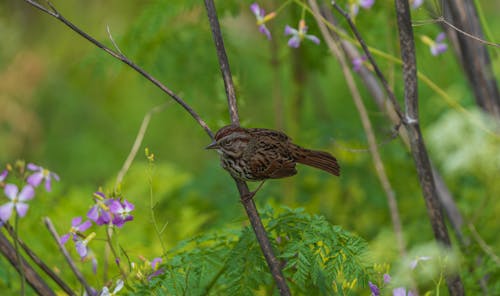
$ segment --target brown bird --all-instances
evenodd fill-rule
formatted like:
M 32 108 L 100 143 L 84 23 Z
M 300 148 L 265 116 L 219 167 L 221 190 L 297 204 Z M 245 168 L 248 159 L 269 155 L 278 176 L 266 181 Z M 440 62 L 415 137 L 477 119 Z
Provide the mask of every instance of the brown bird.
M 268 129 L 258 128 L 244 128 L 234 125 L 229 125 L 222 128 L 216 133 L 214 142 L 205 148 L 208 149 L 216 149 L 221 156 L 221 165 L 226 170 L 235 178 L 245 181 L 262 181 L 268 179 L 275 179 L 287 177 L 295 175 L 297 171 L 295 167 L 297 162 L 320 169 L 334 175 L 339 176 L 340 172 L 340 168 L 335 157 L 326 152 L 310 150 L 301 147 L 291 142 L 290 138 L 282 132 Z

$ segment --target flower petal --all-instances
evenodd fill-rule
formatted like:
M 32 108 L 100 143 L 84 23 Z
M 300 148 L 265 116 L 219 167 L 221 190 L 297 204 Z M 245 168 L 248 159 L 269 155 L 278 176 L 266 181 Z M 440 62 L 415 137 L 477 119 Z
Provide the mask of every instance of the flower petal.
M 369 286 L 371 291 L 371 295 L 374 296 L 378 296 L 380 295 L 380 291 L 378 287 L 376 285 L 369 281 Z
M 35 173 L 29 176 L 27 180 L 28 184 L 29 184 L 35 187 L 39 186 L 43 178 L 43 173 L 41 172 L 35 172 Z
M 289 39 L 288 43 L 288 47 L 289 46 L 293 48 L 298 48 L 300 44 L 300 38 L 297 36 L 293 36 L 293 37 Z
M 93 205 L 89 211 L 88 210 L 87 216 L 89 219 L 95 222 L 96 222 L 99 217 L 99 214 L 98 205 Z
M 442 32 L 438 34 L 435 40 L 437 42 L 441 42 L 445 40 L 446 38 L 446 34 L 443 32 Z
M 117 293 L 118 292 L 123 288 L 124 284 L 123 280 L 119 279 L 118 281 L 117 279 L 115 290 L 114 288 L 113 294 Z
M 6 184 L 4 190 L 5 195 L 11 200 L 13 200 L 17 198 L 18 188 L 16 185 L 12 184 Z
M 78 231 L 84 232 L 86 230 L 92 226 L 92 223 L 88 220 L 78 226 Z
M 74 217 L 72 220 L 71 225 L 72 227 L 76 227 L 81 223 L 82 219 L 82 217 L 78 216 L 79 217 Z
M 257 18 L 263 17 L 265 14 L 265 12 L 260 7 L 257 3 L 254 3 L 250 5 L 250 8 L 251 10 Z
M 6 178 L 8 174 L 8 170 L 4 170 L 0 175 L 0 182 L 3 182 Z
M 12 211 L 15 203 L 9 202 L 1 206 L 0 207 L 0 220 L 4 221 L 4 222 L 8 221 L 11 215 L 12 215 Z
M 375 1 L 376 0 L 359 0 L 359 5 L 364 8 L 367 9 L 371 8 L 373 5 Z
M 47 178 L 46 179 L 45 184 L 45 188 L 47 192 L 50 192 L 51 190 L 51 178 L 49 177 Z
M 285 27 L 284 34 L 287 35 L 297 35 L 298 33 L 298 31 L 287 25 Z
M 88 251 L 87 250 L 86 244 L 82 243 L 84 242 L 80 240 L 76 242 L 76 248 L 77 252 L 80 256 L 82 259 L 86 256 Z
M 406 289 L 403 287 L 400 287 L 393 289 L 393 296 L 406 296 Z
M 121 212 L 123 209 L 122 205 L 119 200 L 113 200 L 109 206 L 111 213 L 115 214 Z
M 317 37 L 313 35 L 306 35 L 305 38 L 310 40 L 314 43 L 316 44 L 320 44 L 320 39 Z
M 27 168 L 30 170 L 34 171 L 38 171 L 42 169 L 42 168 L 32 163 L 28 163 Z
M 34 196 L 35 192 L 33 187 L 29 185 L 26 185 L 22 190 L 18 197 L 19 201 L 26 201 L 31 200 Z
M 58 176 L 59 175 L 53 172 L 49 172 L 51 173 L 49 174 L 51 178 L 55 179 L 56 181 L 60 181 L 60 177 Z
M 68 234 L 66 234 L 60 237 L 60 241 L 59 239 L 60 244 L 64 244 L 63 245 L 67 242 L 70 237 L 70 236 L 69 232 Z
M 29 207 L 29 205 L 25 203 L 19 202 L 18 201 L 15 205 L 16 209 L 17 212 L 20 217 L 24 217 L 26 214 Z
M 259 27 L 259 31 L 265 35 L 269 39 L 267 40 L 271 40 L 271 34 L 268 28 L 264 25 L 260 25 Z
M 124 205 L 124 209 L 129 212 L 133 210 L 134 210 L 135 207 L 134 204 L 131 203 L 126 200 L 124 200 L 123 205 Z

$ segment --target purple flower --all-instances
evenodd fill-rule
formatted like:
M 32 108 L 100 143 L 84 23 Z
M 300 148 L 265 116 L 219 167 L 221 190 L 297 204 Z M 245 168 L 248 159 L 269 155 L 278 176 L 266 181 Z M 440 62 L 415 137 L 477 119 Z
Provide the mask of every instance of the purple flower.
M 161 264 L 163 258 L 157 257 L 151 261 L 151 267 L 153 271 L 148 277 L 148 280 L 152 280 L 150 279 L 159 275 L 163 274 L 164 271 L 163 268 L 159 268 L 159 264 Z
M 411 290 L 407 291 L 406 288 L 402 287 L 398 287 L 398 288 L 393 289 L 393 296 L 413 296 L 415 295 Z
M 72 235 L 74 241 L 78 238 L 78 232 L 83 232 L 87 230 L 87 229 L 91 227 L 91 222 L 87 220 L 86 221 L 82 223 L 82 218 L 80 217 L 76 217 L 72 219 L 71 227 L 68 233 L 62 236 L 61 235 L 60 242 L 61 244 L 65 244 Z
M 8 170 L 5 169 L 0 175 L 0 182 L 3 182 L 6 178 L 8 174 Z
M 133 220 L 133 216 L 129 213 L 134 209 L 134 205 L 126 200 L 122 201 L 121 203 L 118 199 L 114 199 L 111 203 L 109 207 L 111 212 L 114 216 L 113 221 L 112 221 L 114 225 L 118 227 L 122 227 L 125 222 Z
M 158 257 L 154 258 L 151 262 L 151 266 L 152 270 L 157 270 L 162 261 L 162 258 L 161 257 Z
M 439 33 L 435 39 L 436 40 L 433 40 L 427 36 L 421 36 L 421 40 L 430 47 L 431 55 L 436 56 L 443 53 L 447 50 L 448 45 L 444 42 L 443 42 L 446 38 L 446 36 L 444 32 L 440 32 L 442 33 Z
M 424 0 L 410 0 L 410 2 L 412 9 L 416 9 L 418 8 L 423 4 Z
M 94 196 L 96 199 L 96 204 L 88 211 L 87 216 L 90 220 L 94 221 L 98 225 L 110 224 L 111 219 L 111 214 L 109 210 L 109 205 L 112 203 L 113 199 L 109 199 L 101 192 L 94 192 Z
M 260 7 L 257 3 L 250 4 L 250 8 L 257 20 L 257 24 L 259 28 L 259 31 L 265 35 L 270 41 L 271 37 L 271 33 L 265 25 L 266 22 L 270 20 L 276 16 L 275 12 L 270 13 L 266 16 L 264 9 Z
M 371 282 L 369 282 L 369 286 L 371 291 L 371 295 L 374 296 L 378 296 L 380 295 L 380 291 L 378 287 L 374 284 Z
M 391 279 L 391 276 L 388 274 L 384 274 L 383 277 L 384 283 L 386 284 L 390 283 Z
M 30 163 L 26 166 L 29 170 L 34 171 L 34 173 L 28 177 L 27 182 L 34 187 L 38 187 L 45 178 L 45 188 L 49 193 L 51 190 L 51 180 L 54 179 L 59 182 L 59 176 L 56 174 L 42 167 L 36 165 L 32 163 Z
M 0 207 L 0 220 L 5 222 L 11 217 L 14 207 L 17 213 L 20 217 L 24 217 L 26 214 L 29 206 L 25 202 L 32 199 L 34 196 L 34 190 L 32 186 L 26 185 L 18 195 L 19 190 L 17 186 L 13 184 L 6 184 L 4 190 L 5 194 L 10 201 Z
M 352 60 L 353 67 L 353 71 L 358 72 L 360 71 L 365 60 L 366 62 L 367 58 L 366 56 L 360 56 L 362 57 L 357 57 L 353 59 Z
M 306 25 L 304 20 L 300 20 L 299 23 L 299 28 L 297 29 L 291 28 L 290 26 L 286 25 L 284 33 L 286 35 L 292 35 L 288 42 L 288 46 L 292 47 L 293 48 L 297 48 L 299 47 L 302 40 L 306 39 L 310 40 L 316 44 L 320 43 L 320 39 L 313 35 L 310 35 L 306 34 L 308 29 Z
M 375 0 L 351 0 L 349 6 L 350 15 L 353 17 L 354 17 L 358 14 L 359 10 L 359 7 L 361 7 L 365 9 L 370 9 L 374 4 Z

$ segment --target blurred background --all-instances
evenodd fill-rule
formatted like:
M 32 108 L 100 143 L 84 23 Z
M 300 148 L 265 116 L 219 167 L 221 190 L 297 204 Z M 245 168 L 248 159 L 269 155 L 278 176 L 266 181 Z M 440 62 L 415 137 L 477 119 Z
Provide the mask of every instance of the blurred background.
M 112 192 L 117 174 L 130 151 L 144 116 L 151 109 L 172 100 L 134 71 L 98 49 L 57 21 L 21 1 L 0 1 L 0 166 L 18 159 L 36 163 L 58 173 L 61 178 L 51 193 L 44 193 L 32 201 L 28 216 L 20 223 L 24 239 L 38 250 L 44 250 L 53 266 L 63 265 L 47 232 L 39 227 L 41 217 L 50 216 L 61 233 L 67 231 L 72 217 L 85 215 L 92 203 L 92 193 L 100 187 L 106 192 Z M 235 81 L 242 126 L 282 129 L 300 145 L 330 152 L 336 156 L 342 168 L 340 179 L 302 165 L 296 177 L 267 182 L 256 197 L 257 205 L 304 207 L 308 213 L 325 215 L 329 221 L 365 238 L 380 257 L 389 262 L 398 256 L 385 194 L 376 176 L 365 135 L 357 112 L 337 61 L 331 56 L 323 41 L 319 46 L 306 41 L 297 49 L 290 49 L 282 30 L 286 24 L 296 28 L 301 15 L 300 7 L 288 5 L 268 26 L 274 36 L 270 42 L 259 32 L 249 6 L 252 1 L 223 1 L 218 6 L 227 51 Z M 177 104 L 171 103 L 161 112 L 153 115 L 138 154 L 121 186 L 121 194 L 136 205 L 134 225 L 127 225 L 127 248 L 130 255 L 160 256 L 162 251 L 151 225 L 151 207 L 156 204 L 155 212 L 160 223 L 168 223 L 162 240 L 170 247 L 193 235 L 222 228 L 239 228 L 247 222 L 231 178 L 220 167 L 217 153 L 203 149 L 211 141 L 201 127 Z M 199 1 L 54 1 L 54 5 L 65 17 L 101 42 L 112 47 L 106 27 L 123 53 L 183 98 L 208 124 L 214 132 L 230 122 L 223 85 L 203 4 Z M 452 50 L 438 56 L 432 56 L 427 45 L 420 41 L 419 35 L 434 37 L 443 29 L 429 21 L 436 16 L 424 7 L 412 13 L 420 25 L 414 27 L 418 54 L 418 69 L 454 99 L 449 103 L 422 82 L 419 86 L 421 124 L 431 157 L 443 177 L 467 222 L 472 224 L 496 255 L 500 249 L 497 218 L 500 213 L 498 176 L 500 160 L 497 124 L 478 111 L 466 80 Z M 433 239 L 412 157 L 398 138 L 391 140 L 392 124 L 377 107 L 363 86 L 359 84 L 373 124 L 384 163 L 398 201 L 408 248 Z M 361 11 L 355 21 L 369 45 L 398 57 L 398 42 L 392 5 L 378 0 L 373 9 Z M 499 1 L 480 1 L 491 35 L 500 40 Z M 402 80 L 399 66 L 381 57 L 376 58 L 398 97 L 402 98 Z M 18 277 L 5 260 L 0 258 L 0 286 L 10 286 L 9 279 Z M 497 77 L 500 70 L 499 50 L 491 49 L 493 67 Z M 306 17 L 310 33 L 319 36 L 319 31 L 310 15 Z M 263 6 L 268 10 L 278 8 L 281 1 L 268 1 Z M 150 164 L 143 153 L 146 146 L 156 157 Z M 483 273 L 464 279 L 472 285 Z

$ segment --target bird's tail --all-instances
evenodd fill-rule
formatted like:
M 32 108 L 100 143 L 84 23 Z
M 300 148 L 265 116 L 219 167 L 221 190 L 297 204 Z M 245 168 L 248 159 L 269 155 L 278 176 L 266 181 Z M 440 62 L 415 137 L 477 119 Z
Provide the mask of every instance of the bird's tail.
M 295 158 L 297 162 L 320 169 L 325 171 L 336 176 L 340 176 L 340 167 L 337 162 L 336 158 L 329 153 L 321 151 L 310 150 L 297 146 Z

